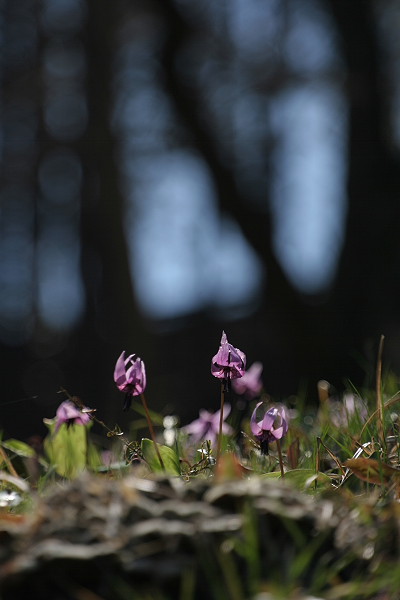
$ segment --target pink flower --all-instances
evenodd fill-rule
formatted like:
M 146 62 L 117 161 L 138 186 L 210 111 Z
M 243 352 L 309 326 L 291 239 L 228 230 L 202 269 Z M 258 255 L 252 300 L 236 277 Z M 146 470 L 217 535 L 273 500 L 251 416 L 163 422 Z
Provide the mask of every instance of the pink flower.
M 211 444 L 214 444 L 219 432 L 219 426 L 221 410 L 214 413 L 211 413 L 205 410 L 200 410 L 200 417 L 181 429 L 191 435 L 194 442 L 196 443 L 205 440 L 210 440 Z M 228 435 L 233 433 L 233 429 L 227 424 L 223 422 L 222 427 L 222 433 Z M 232 410 L 229 404 L 225 404 L 223 414 L 224 421 Z
M 261 379 L 261 374 L 263 370 L 263 365 L 259 362 L 254 362 L 251 366 L 244 374 L 241 378 L 236 379 L 232 382 L 232 386 L 235 392 L 240 395 L 246 395 L 250 399 L 257 397 L 260 393 L 263 387 L 263 383 Z
M 227 388 L 230 380 L 242 377 L 245 372 L 246 356 L 242 351 L 232 346 L 228 341 L 225 333 L 223 330 L 219 349 L 216 355 L 213 357 L 211 367 L 211 373 L 216 377 L 224 380 Z
M 266 411 L 263 417 L 260 421 L 257 421 L 257 410 L 264 402 L 258 402 L 250 420 L 250 427 L 252 432 L 260 443 L 262 453 L 268 454 L 268 443 L 279 440 L 285 436 L 288 430 L 289 416 L 285 407 L 280 404 L 272 406 Z
M 127 410 L 130 408 L 132 397 L 142 394 L 146 387 L 146 375 L 145 366 L 142 360 L 134 354 L 129 355 L 126 359 L 124 350 L 116 362 L 114 373 L 114 380 L 119 390 L 125 393 L 125 399 L 123 407 L 123 410 Z
M 90 420 L 90 415 L 81 411 L 74 403 L 68 400 L 61 403 L 56 412 L 56 419 L 55 432 L 57 432 L 61 426 L 61 425 L 66 424 L 68 427 L 72 425 L 87 425 Z

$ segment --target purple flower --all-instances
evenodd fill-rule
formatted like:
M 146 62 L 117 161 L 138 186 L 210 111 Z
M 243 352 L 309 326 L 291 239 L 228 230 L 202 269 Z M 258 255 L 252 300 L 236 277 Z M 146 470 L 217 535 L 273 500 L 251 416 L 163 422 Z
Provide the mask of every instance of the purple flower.
M 211 413 L 205 410 L 200 410 L 200 417 L 181 429 L 191 435 L 194 442 L 196 443 L 205 440 L 210 440 L 211 444 L 214 444 L 219 432 L 219 426 L 221 410 L 214 413 Z M 233 429 L 227 424 L 223 422 L 222 427 L 222 433 L 229 435 L 229 434 L 233 433 Z M 224 404 L 223 418 L 225 421 L 231 410 L 231 408 L 229 404 Z
M 272 406 L 266 411 L 263 418 L 259 421 L 257 421 L 257 411 L 263 402 L 259 402 L 254 410 L 250 420 L 250 427 L 252 432 L 260 443 L 262 454 L 268 454 L 268 443 L 279 440 L 285 436 L 288 430 L 289 417 L 286 408 L 280 404 Z
M 263 387 L 263 384 L 261 378 L 261 374 L 263 370 L 263 365 L 259 362 L 254 362 L 251 366 L 244 374 L 241 378 L 235 379 L 232 383 L 233 388 L 236 393 L 240 395 L 246 395 L 250 399 L 257 397 L 260 393 Z
M 132 397 L 142 394 L 146 387 L 146 375 L 145 366 L 142 360 L 134 354 L 130 354 L 126 359 L 124 350 L 116 362 L 114 373 L 114 380 L 119 390 L 125 393 L 125 399 L 123 407 L 123 410 L 127 410 L 130 408 Z
M 90 420 L 90 415 L 81 411 L 73 402 L 68 400 L 61 403 L 56 412 L 56 419 L 55 432 L 57 432 L 61 426 L 61 425 L 66 424 L 68 427 L 75 424 L 78 425 L 87 425 Z
M 219 349 L 216 355 L 213 357 L 211 367 L 211 373 L 216 377 L 224 380 L 227 388 L 230 380 L 242 377 L 245 372 L 246 356 L 242 351 L 232 346 L 228 341 L 225 333 L 223 330 Z

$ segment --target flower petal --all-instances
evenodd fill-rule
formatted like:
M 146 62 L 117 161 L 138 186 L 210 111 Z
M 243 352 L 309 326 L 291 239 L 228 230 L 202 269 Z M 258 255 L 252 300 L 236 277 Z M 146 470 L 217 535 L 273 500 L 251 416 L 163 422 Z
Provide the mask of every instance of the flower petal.
M 217 438 L 219 432 L 220 410 L 215 413 L 211 413 L 203 409 L 200 412 L 200 417 L 181 429 L 192 436 L 192 440 L 196 443 L 202 440 L 210 440 L 211 444 L 214 444 Z M 227 435 L 233 433 L 231 426 L 223 422 L 222 428 L 222 432 Z M 225 419 L 229 414 L 231 410 L 230 404 L 225 404 L 223 414 L 223 419 Z
M 257 422 L 256 417 L 257 411 L 259 407 L 264 403 L 262 402 L 258 402 L 252 414 L 250 421 L 250 426 L 252 433 L 256 436 L 258 436 L 262 431 L 260 425 L 261 421 L 260 423 Z
M 263 370 L 263 366 L 261 362 L 254 362 L 251 366 L 244 374 L 241 378 L 234 379 L 233 383 L 233 387 L 235 392 L 240 395 L 245 394 L 249 398 L 253 398 L 258 395 L 259 395 L 263 387 L 263 383 L 261 379 L 261 374 Z
M 216 355 L 212 359 L 211 372 L 215 377 L 227 379 L 234 379 L 243 376 L 245 370 L 246 356 L 242 351 L 229 344 L 225 332 L 223 332 L 219 349 Z
M 90 420 L 90 416 L 88 413 L 84 413 L 74 404 L 71 401 L 67 400 L 60 404 L 56 412 L 56 422 L 55 431 L 56 433 L 63 423 L 71 424 L 86 425 Z
M 284 406 L 279 404 L 272 406 L 266 411 L 262 420 L 257 422 L 256 415 L 258 407 L 263 403 L 259 402 L 256 406 L 251 418 L 250 425 L 253 434 L 261 441 L 273 441 L 281 438 L 286 434 L 288 430 L 289 416 Z
M 120 356 L 117 361 L 114 372 L 114 380 L 119 390 L 123 392 L 128 393 L 132 396 L 138 395 L 144 392 L 146 385 L 146 375 L 145 366 L 142 360 L 134 354 L 132 354 L 125 358 L 125 350 Z
M 116 363 L 114 371 L 114 380 L 118 387 L 124 383 L 126 379 L 125 372 L 125 351 L 123 351 L 119 357 Z
M 273 409 L 270 409 L 266 412 L 260 425 L 260 428 L 264 431 L 271 431 L 272 428 L 274 424 L 277 414 L 277 412 L 275 408 L 271 408 Z

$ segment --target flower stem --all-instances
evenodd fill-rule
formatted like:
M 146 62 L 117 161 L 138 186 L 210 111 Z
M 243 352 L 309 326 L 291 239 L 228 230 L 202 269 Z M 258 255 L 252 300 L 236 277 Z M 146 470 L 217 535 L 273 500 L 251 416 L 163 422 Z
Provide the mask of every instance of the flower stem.
M 0 447 L 0 458 L 3 460 L 12 476 L 19 478 L 19 476 L 13 465 L 11 461 L 4 450 Z
M 147 403 L 143 392 L 140 395 L 143 406 L 144 409 L 150 433 L 154 446 L 156 453 L 163 471 L 165 471 L 165 467 L 160 453 L 156 439 L 154 430 L 150 415 L 148 409 Z
M 279 460 L 281 475 L 281 476 L 283 479 L 285 475 L 284 470 L 283 460 L 282 455 L 280 441 L 281 440 L 277 439 L 276 440 L 277 447 Z
M 387 451 L 384 426 L 384 404 L 382 396 L 382 358 L 384 342 L 384 336 L 381 334 L 378 352 L 377 364 L 376 369 L 376 389 L 377 411 L 377 419 L 378 433 L 383 451 L 386 457 Z
M 216 461 L 218 462 L 221 452 L 222 436 L 223 414 L 224 410 L 225 394 L 225 384 L 224 380 L 221 380 L 221 397 L 220 410 L 219 429 L 218 436 Z

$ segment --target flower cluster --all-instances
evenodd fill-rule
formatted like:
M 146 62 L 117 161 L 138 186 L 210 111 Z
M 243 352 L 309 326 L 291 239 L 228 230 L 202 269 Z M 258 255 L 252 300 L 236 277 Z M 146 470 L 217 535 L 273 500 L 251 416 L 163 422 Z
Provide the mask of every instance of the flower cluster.
M 226 467 L 222 454 L 224 436 L 232 436 L 234 429 L 225 421 L 231 412 L 231 404 L 225 403 L 225 396 L 232 382 L 236 393 L 250 400 L 260 395 L 263 388 L 261 377 L 262 363 L 254 363 L 246 372 L 246 355 L 229 343 L 225 332 L 222 333 L 219 349 L 211 361 L 211 374 L 221 381 L 221 402 L 219 411 L 213 412 L 202 409 L 197 419 L 179 430 L 188 435 L 192 445 L 201 444 L 199 451 L 203 453 L 203 458 L 191 465 L 186 457 L 180 457 L 176 453 L 186 439 L 179 436 L 176 417 L 170 416 L 164 417 L 164 438 L 166 445 L 159 445 L 145 397 L 147 379 L 144 362 L 135 354 L 127 355 L 124 350 L 117 359 L 114 369 L 114 380 L 118 389 L 125 394 L 123 410 L 129 410 L 134 396 L 139 396 L 143 407 L 151 439 L 143 438 L 140 444 L 127 440 L 117 424 L 112 430 L 95 415 L 96 410 L 85 407 L 78 398 L 61 388 L 68 398 L 57 409 L 55 418 L 43 420 L 51 432 L 42 443 L 47 456 L 59 475 L 73 478 L 88 466 L 97 468 L 100 457 L 93 449 L 85 427 L 93 421 L 106 429 L 108 437 L 120 436 L 125 448 L 125 460 L 131 462 L 139 457 L 152 471 L 176 475 L 182 475 L 182 463 L 188 464 L 190 476 L 214 464 L 218 465 L 216 473 L 219 478 Z M 251 416 L 250 427 L 254 437 L 258 441 L 262 454 L 267 454 L 270 442 L 276 442 L 282 478 L 284 474 L 284 465 L 279 441 L 287 434 L 289 421 L 287 411 L 283 405 L 271 405 L 260 419 L 256 415 L 263 402 L 258 402 Z M 227 448 L 239 467 L 239 474 L 247 470 L 234 455 L 234 442 L 227 439 Z M 236 426 L 240 429 L 240 408 L 235 414 Z M 108 468 L 113 468 L 110 457 L 106 461 Z M 189 458 L 193 448 L 189 446 Z
M 229 386 L 232 380 L 235 392 L 250 399 L 259 396 L 263 387 L 261 376 L 263 368 L 262 363 L 256 362 L 246 372 L 246 355 L 240 350 L 229 343 L 225 332 L 223 331 L 218 351 L 212 359 L 211 364 L 211 372 L 214 377 L 222 380 L 224 393 L 229 390 Z M 144 402 L 143 392 L 146 386 L 146 372 L 144 363 L 136 354 L 130 354 L 127 358 L 123 350 L 116 363 L 114 373 L 114 380 L 119 390 L 125 393 L 125 398 L 123 410 L 129 410 L 133 396 L 141 395 Z M 265 413 L 261 420 L 257 420 L 257 413 L 259 408 L 263 403 L 259 401 L 251 417 L 250 423 L 251 431 L 260 444 L 261 451 L 266 454 L 268 450 L 269 443 L 281 439 L 288 431 L 288 414 L 284 406 L 280 405 L 271 406 Z M 194 443 L 207 440 L 214 444 L 218 438 L 219 443 L 222 434 L 228 435 L 233 433 L 233 428 L 224 421 L 231 412 L 231 406 L 222 402 L 220 410 L 214 413 L 204 410 L 200 410 L 199 418 L 181 429 L 190 436 Z

